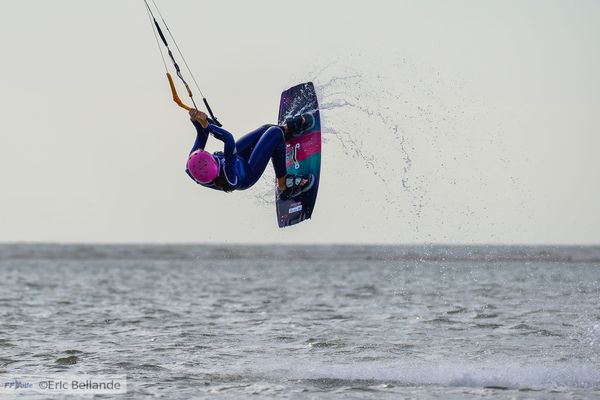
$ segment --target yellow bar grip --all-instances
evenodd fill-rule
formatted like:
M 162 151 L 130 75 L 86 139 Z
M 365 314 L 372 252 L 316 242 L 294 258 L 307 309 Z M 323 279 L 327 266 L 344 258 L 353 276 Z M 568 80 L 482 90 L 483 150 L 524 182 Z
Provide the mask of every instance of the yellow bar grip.
M 180 98 L 179 97 L 172 77 L 170 73 L 167 73 L 167 76 L 171 90 L 173 98 L 173 101 L 182 108 L 188 111 L 192 110 L 192 108 L 184 104 Z

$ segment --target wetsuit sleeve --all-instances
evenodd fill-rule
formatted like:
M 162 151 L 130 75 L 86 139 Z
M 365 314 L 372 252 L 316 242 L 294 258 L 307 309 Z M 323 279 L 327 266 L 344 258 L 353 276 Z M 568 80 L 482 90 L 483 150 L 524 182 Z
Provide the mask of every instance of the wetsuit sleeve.
M 235 141 L 231 133 L 213 124 L 209 124 L 208 131 L 217 139 L 224 143 L 224 152 L 225 164 L 224 169 L 227 181 L 233 186 L 238 185 L 238 178 L 235 172 L 236 148 Z
M 202 127 L 198 122 L 194 121 L 192 121 L 193 124 L 196 129 L 197 133 L 196 139 L 192 149 L 191 148 L 190 154 L 195 151 L 199 149 L 204 149 L 208 140 L 209 130 Z

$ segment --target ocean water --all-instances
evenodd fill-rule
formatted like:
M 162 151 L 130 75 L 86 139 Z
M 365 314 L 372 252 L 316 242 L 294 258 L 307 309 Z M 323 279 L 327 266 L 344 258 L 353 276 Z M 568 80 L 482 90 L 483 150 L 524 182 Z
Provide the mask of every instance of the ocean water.
M 2 245 L 0 249 L 0 374 L 127 375 L 127 394 L 97 398 L 161 398 L 170 399 L 215 398 L 472 399 L 600 399 L 600 248 L 452 247 L 369 247 L 136 246 Z M 30 393 L 19 398 L 62 398 L 56 395 Z

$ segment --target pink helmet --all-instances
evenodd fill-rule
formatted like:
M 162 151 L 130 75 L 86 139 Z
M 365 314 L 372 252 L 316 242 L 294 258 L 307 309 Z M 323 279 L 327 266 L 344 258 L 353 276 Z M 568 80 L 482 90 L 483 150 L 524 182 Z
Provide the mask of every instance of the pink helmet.
M 217 178 L 219 170 L 219 166 L 212 154 L 200 149 L 191 153 L 187 163 L 187 167 L 191 175 L 197 182 L 205 184 L 212 182 L 213 180 Z

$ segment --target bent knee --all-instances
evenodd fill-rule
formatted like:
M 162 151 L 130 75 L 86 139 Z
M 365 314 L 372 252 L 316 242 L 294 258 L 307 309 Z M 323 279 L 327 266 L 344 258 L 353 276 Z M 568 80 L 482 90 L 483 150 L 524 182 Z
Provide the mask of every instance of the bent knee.
M 282 127 L 277 125 L 270 125 L 268 129 L 265 134 L 271 136 L 272 136 L 283 141 L 284 141 L 284 131 Z

